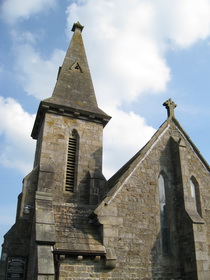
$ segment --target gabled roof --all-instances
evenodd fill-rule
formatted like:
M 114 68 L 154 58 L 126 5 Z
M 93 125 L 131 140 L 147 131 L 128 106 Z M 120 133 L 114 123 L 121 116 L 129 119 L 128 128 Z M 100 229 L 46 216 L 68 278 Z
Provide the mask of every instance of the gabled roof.
M 183 137 L 189 144 L 191 148 L 206 170 L 210 173 L 210 169 L 209 165 L 203 157 L 198 149 L 192 141 L 188 135 L 174 116 L 175 115 L 168 115 L 168 119 L 164 122 L 152 137 L 143 148 L 139 151 L 121 168 L 109 179 L 108 183 L 108 187 L 109 191 L 107 195 L 101 203 L 94 212 L 96 215 L 100 210 L 100 208 L 111 203 L 111 202 L 116 196 L 120 191 L 132 175 L 135 170 L 140 166 L 156 145 L 161 139 L 171 126 L 171 125 L 175 125 L 175 126 Z

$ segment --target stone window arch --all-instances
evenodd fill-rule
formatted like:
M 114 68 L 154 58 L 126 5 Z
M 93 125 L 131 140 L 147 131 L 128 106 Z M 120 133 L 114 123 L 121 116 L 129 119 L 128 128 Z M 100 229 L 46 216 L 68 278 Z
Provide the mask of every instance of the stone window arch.
M 191 176 L 190 181 L 190 194 L 194 201 L 194 205 L 195 209 L 199 214 L 201 216 L 202 216 L 201 205 L 200 196 L 199 185 L 195 177 L 193 176 Z
M 165 173 L 163 172 L 161 172 L 158 179 L 159 199 L 160 219 L 160 240 L 162 252 L 164 254 L 169 254 L 170 252 L 170 230 L 169 232 L 168 210 L 167 199 L 166 190 L 168 183 L 168 179 Z
M 78 160 L 79 140 L 79 136 L 78 132 L 74 129 L 71 134 L 68 140 L 68 147 L 67 156 L 66 171 L 65 190 L 65 191 L 70 192 L 74 192 L 76 187 L 77 181 L 77 172 Z

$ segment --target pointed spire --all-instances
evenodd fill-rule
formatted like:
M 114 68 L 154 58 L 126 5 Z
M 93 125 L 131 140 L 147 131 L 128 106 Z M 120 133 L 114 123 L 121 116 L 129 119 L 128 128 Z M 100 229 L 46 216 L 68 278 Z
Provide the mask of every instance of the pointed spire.
M 59 105 L 63 105 L 75 108 L 76 109 L 88 110 L 92 111 L 98 110 L 98 107 L 94 90 L 91 77 L 86 55 L 82 38 L 81 34 L 83 27 L 79 22 L 73 25 L 72 30 L 74 33 L 70 45 L 68 49 L 62 66 L 59 72 L 58 78 L 52 97 L 50 101 Z
M 111 117 L 109 116 L 99 108 L 97 102 L 93 86 L 90 72 L 87 59 L 83 42 L 82 35 L 83 26 L 78 22 L 73 25 L 72 30 L 74 32 L 68 49 L 62 65 L 59 70 L 56 84 L 53 92 L 52 97 L 46 99 L 41 102 L 40 106 L 46 109 L 43 110 L 56 110 L 60 112 L 64 112 L 78 117 L 87 118 L 92 121 L 96 120 L 103 123 L 104 127 Z

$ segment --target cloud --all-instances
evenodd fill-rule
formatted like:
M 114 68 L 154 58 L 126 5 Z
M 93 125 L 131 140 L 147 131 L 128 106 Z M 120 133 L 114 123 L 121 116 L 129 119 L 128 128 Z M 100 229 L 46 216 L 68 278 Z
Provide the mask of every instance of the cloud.
M 25 0 L 4 0 L 1 6 L 1 14 L 5 21 L 11 24 L 13 24 L 19 19 L 28 19 L 30 16 L 40 12 L 45 11 L 49 9 L 55 8 L 57 0 L 29 0 L 31 1 Z
M 85 0 L 70 4 L 67 10 L 67 30 L 71 30 L 72 23 L 79 20 L 85 27 L 83 35 L 98 100 L 102 108 L 113 117 L 105 129 L 104 150 L 104 172 L 106 176 L 110 176 L 148 141 L 155 130 L 147 124 L 143 118 L 131 112 L 123 112 L 120 108 L 137 101 L 144 94 L 160 94 L 167 90 L 167 86 L 171 79 L 170 70 L 166 60 L 166 53 L 176 48 L 187 48 L 199 40 L 204 39 L 210 34 L 210 0 L 188 0 L 156 0 L 135 0 L 127 1 Z
M 35 48 L 35 47 L 28 43 L 16 45 L 15 51 L 16 61 L 16 71 L 18 74 L 18 78 L 24 89 L 27 94 L 35 97 L 38 99 L 43 99 L 47 97 L 51 96 L 56 80 L 58 69 L 60 65 L 65 54 L 64 50 L 55 49 L 51 55 L 49 59 L 44 59 L 40 54 Z
M 14 28 L 11 32 L 11 36 L 13 40 L 13 44 L 14 66 L 17 80 L 18 79 L 24 90 L 27 94 L 35 97 L 38 99 L 43 99 L 47 97 L 51 96 L 56 80 L 57 75 L 59 67 L 60 66 L 65 55 L 64 51 L 59 49 L 55 49 L 48 57 L 44 57 L 36 48 L 36 46 L 39 36 L 28 31 L 16 31 Z
M 104 132 L 104 168 L 103 172 L 108 179 L 118 169 L 124 164 L 138 151 L 143 147 L 155 132 L 155 129 L 147 125 L 145 119 L 136 114 L 132 112 L 127 113 L 115 108 L 111 110 L 112 119 L 111 119 L 109 124 L 105 127 Z
M 177 1 L 169 0 L 158 0 L 153 2 L 156 12 L 156 24 L 157 22 L 156 28 L 161 35 L 163 39 L 167 39 L 171 40 L 171 44 L 183 48 L 189 47 L 196 42 L 201 39 L 206 39 L 210 34 L 210 0 L 204 0 L 203 1 L 197 0 L 175 0 Z
M 96 2 L 92 0 L 78 1 L 70 5 L 67 10 L 67 30 L 71 30 L 72 22 L 80 21 L 87 29 L 83 33 L 93 76 L 95 80 L 95 85 L 103 104 L 111 96 L 113 102 L 118 106 L 124 102 L 132 102 L 136 100 L 143 94 L 150 93 L 157 94 L 167 90 L 167 86 L 171 78 L 169 65 L 167 65 L 166 56 L 167 52 L 177 48 L 187 48 L 199 40 L 207 38 L 210 34 L 210 0 L 176 0 L 159 0 L 155 1 L 151 0 L 113 1 L 99 0 Z M 102 89 L 106 89 L 106 95 Z
M 201 38 L 205 38 L 209 35 L 210 19 L 210 0 L 201 1 L 195 0 L 178 1 L 166 0 L 148 1 L 142 0 L 123 1 L 118 0 L 112 1 L 98 0 L 96 4 L 93 0 L 77 1 L 70 5 L 67 10 L 67 14 L 68 30 L 70 30 L 73 22 L 79 19 L 86 27 L 88 31 L 83 34 L 85 39 L 86 47 L 94 81 L 98 96 L 99 103 L 104 104 L 111 98 L 113 103 L 118 107 L 124 102 L 131 102 L 135 101 L 143 94 L 149 92 L 155 94 L 166 91 L 167 85 L 171 78 L 170 73 L 170 69 L 165 58 L 166 51 L 175 46 L 183 47 L 187 47 Z M 33 46 L 33 38 L 28 32 L 23 35 L 28 37 L 28 44 L 20 44 L 18 49 L 17 60 L 17 65 L 21 72 L 20 78 L 26 92 L 39 98 L 43 98 L 50 94 L 56 77 L 57 69 L 60 64 L 64 52 L 60 50 L 55 50 L 48 59 L 44 59 L 36 50 Z M 41 1 L 37 1 L 38 6 L 49 2 Z
M 31 33 L 32 32 L 21 30 L 22 31 L 18 30 L 18 31 L 14 29 L 12 29 L 10 33 L 14 43 L 16 44 L 14 45 L 27 43 L 29 44 L 34 45 L 36 44 L 36 35 Z
M 0 121 L 0 134 L 1 138 L 0 151 L 0 162 L 3 166 L 11 168 L 16 168 L 24 174 L 28 173 L 32 167 L 32 161 L 34 154 L 35 142 L 29 136 L 31 132 L 34 123 L 35 115 L 32 115 L 24 111 L 20 104 L 11 98 L 4 98 L 0 96 L 0 119 L 4 121 Z
M 170 78 L 170 70 L 166 63 L 157 40 L 152 31 L 155 24 L 155 15 L 153 6 L 145 1 L 122 1 L 107 1 L 101 0 L 96 3 L 92 0 L 88 0 L 83 6 L 74 4 L 70 5 L 67 11 L 68 15 L 68 29 L 69 31 L 73 21 L 80 20 L 83 25 L 87 28 L 83 35 L 85 40 L 86 47 L 92 71 L 93 77 L 96 81 L 95 85 L 103 104 L 109 97 L 113 97 L 111 101 L 119 105 L 123 102 L 131 102 L 135 100 L 142 94 L 149 91 L 155 93 L 164 91 Z M 102 88 L 106 89 L 106 94 L 104 95 L 104 91 L 100 92 Z M 104 85 L 108 82 L 109 86 Z M 106 96 L 106 100 L 102 97 Z M 100 73 L 97 69 L 100 68 Z M 94 52 L 92 51 L 94 45 Z
M 127 1 L 113 0 L 87 0 L 85 1 L 76 1 L 67 8 L 67 30 L 71 30 L 72 23 L 79 20 L 85 27 L 83 34 L 84 40 L 97 97 L 101 108 L 114 117 L 105 129 L 105 172 L 109 175 L 145 144 L 154 132 L 154 129 L 147 125 L 143 118 L 131 112 L 122 112 L 123 106 L 139 100 L 143 94 L 160 94 L 167 90 L 167 86 L 171 79 L 170 69 L 167 64 L 166 53 L 176 48 L 185 48 L 189 47 L 200 39 L 205 39 L 210 34 L 210 0 L 175 0 L 133 0 Z M 15 43 L 15 65 L 20 83 L 27 94 L 32 95 L 39 99 L 43 99 L 51 95 L 56 81 L 57 71 L 65 54 L 63 50 L 55 49 L 46 59 L 36 48 L 36 37 L 29 32 L 13 33 L 13 39 Z M 26 1 L 20 1 L 20 9 L 9 8 L 15 0 L 3 1 L 2 10 L 5 17 L 13 22 L 20 18 L 27 18 L 34 13 L 42 11 L 44 7 L 52 8 L 56 1 Z M 9 154 L 9 146 L 6 153 Z

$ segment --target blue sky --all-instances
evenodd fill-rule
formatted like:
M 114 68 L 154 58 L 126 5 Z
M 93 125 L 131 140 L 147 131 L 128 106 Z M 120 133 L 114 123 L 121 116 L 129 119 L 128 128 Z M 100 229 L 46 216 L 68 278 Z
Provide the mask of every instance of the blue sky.
M 162 105 L 168 98 L 172 98 L 178 106 L 175 111 L 176 117 L 198 148 L 206 160 L 210 161 L 209 145 L 210 141 L 210 114 L 209 110 L 210 98 L 210 0 L 124 0 L 80 0 L 76 1 L 61 0 L 5 0 L 0 3 L 0 118 L 0 178 L 1 182 L 0 193 L 0 240 L 2 244 L 3 236 L 14 222 L 16 209 L 17 197 L 22 188 L 22 179 L 32 170 L 35 147 L 35 142 L 30 136 L 37 108 L 41 99 L 51 96 L 56 79 L 58 68 L 61 64 L 72 35 L 71 28 L 74 22 L 80 21 L 85 27 L 83 31 L 83 37 L 96 94 L 99 105 L 104 111 L 111 115 L 112 119 L 104 130 L 104 174 L 108 178 L 142 147 L 165 120 L 167 116 L 166 110 Z

